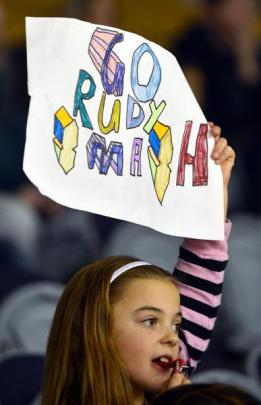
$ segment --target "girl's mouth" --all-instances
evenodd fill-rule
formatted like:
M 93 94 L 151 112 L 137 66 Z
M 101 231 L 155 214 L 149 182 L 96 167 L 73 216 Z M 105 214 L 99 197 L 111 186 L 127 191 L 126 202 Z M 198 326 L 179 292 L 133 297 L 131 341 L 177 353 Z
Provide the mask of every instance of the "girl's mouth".
M 168 356 L 161 356 L 151 361 L 155 364 L 160 367 L 165 369 L 174 368 L 176 367 L 176 364 L 177 360 L 175 360 Z
M 169 356 L 161 356 L 159 357 L 154 359 L 153 362 L 155 364 L 159 367 L 163 368 L 164 369 L 168 369 L 173 368 L 176 374 L 177 373 L 182 373 L 186 374 L 188 372 L 189 368 L 188 364 L 185 360 L 179 359 L 174 359 Z

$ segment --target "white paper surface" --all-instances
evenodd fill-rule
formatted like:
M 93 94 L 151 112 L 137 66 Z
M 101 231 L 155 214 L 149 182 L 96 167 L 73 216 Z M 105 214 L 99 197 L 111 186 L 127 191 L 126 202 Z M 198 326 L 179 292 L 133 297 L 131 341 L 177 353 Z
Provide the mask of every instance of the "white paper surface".
M 221 169 L 209 158 L 215 142 L 208 131 L 206 120 L 186 81 L 174 56 L 163 48 L 137 35 L 110 27 L 100 26 L 70 18 L 30 18 L 26 19 L 28 72 L 28 90 L 31 97 L 24 158 L 24 172 L 41 192 L 59 203 L 69 207 L 130 221 L 150 227 L 166 234 L 204 239 L 224 239 L 222 180 Z

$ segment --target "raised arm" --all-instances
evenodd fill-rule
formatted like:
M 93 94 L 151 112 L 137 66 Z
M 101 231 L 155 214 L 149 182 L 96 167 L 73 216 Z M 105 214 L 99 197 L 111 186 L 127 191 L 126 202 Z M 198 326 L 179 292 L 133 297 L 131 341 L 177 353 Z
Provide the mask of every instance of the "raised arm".
M 221 300 L 221 295 L 224 276 L 224 272 L 228 259 L 228 250 L 227 241 L 230 231 L 231 223 L 225 223 L 225 231 L 226 237 L 224 241 L 206 241 L 191 239 L 185 239 L 184 243 L 180 249 L 180 256 L 174 274 L 178 282 L 181 299 L 181 304 L 182 322 L 180 336 L 181 358 L 189 360 L 190 368 L 190 373 L 195 368 L 202 355 L 207 349 L 212 334 Z
M 190 372 L 195 368 L 202 355 L 207 349 L 212 333 L 214 327 L 217 314 L 221 301 L 221 295 L 224 276 L 224 272 L 228 259 L 228 251 L 227 240 L 230 234 L 231 222 L 225 221 L 225 237 L 223 241 L 207 241 L 191 239 L 185 239 L 184 243 L 180 249 L 180 256 L 176 267 L 174 271 L 174 275 L 178 281 L 181 298 L 182 326 L 180 336 L 181 358 L 189 360 Z M 222 170 L 224 190 L 224 218 L 226 218 L 227 211 L 228 191 L 228 185 L 231 172 L 235 158 L 235 154 L 232 148 L 227 145 L 226 139 L 220 137 L 221 132 L 220 128 L 209 122 L 209 124 L 213 135 L 215 139 L 215 146 L 212 153 L 212 157 L 216 164 L 220 165 Z

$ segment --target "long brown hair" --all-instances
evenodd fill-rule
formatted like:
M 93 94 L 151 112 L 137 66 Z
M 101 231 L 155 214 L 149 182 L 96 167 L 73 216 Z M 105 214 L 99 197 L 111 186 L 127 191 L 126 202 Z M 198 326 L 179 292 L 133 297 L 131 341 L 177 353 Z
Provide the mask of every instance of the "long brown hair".
M 58 303 L 50 332 L 45 363 L 45 374 L 42 398 L 42 405 L 125 405 L 133 403 L 132 388 L 128 375 L 124 365 L 119 357 L 115 348 L 111 334 L 111 305 L 118 300 L 123 293 L 125 285 L 134 278 L 164 278 L 172 281 L 172 275 L 157 267 L 145 265 L 124 273 L 110 284 L 111 276 L 116 269 L 136 259 L 126 256 L 114 256 L 99 260 L 92 264 L 85 267 L 75 274 L 66 287 Z

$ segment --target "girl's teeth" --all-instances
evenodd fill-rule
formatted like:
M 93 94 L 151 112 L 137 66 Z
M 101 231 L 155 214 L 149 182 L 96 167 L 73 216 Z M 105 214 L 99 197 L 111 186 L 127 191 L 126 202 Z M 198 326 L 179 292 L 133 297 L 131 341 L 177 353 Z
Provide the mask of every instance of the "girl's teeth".
M 169 361 L 169 359 L 165 357 L 160 357 L 160 361 L 163 362 L 168 363 Z

